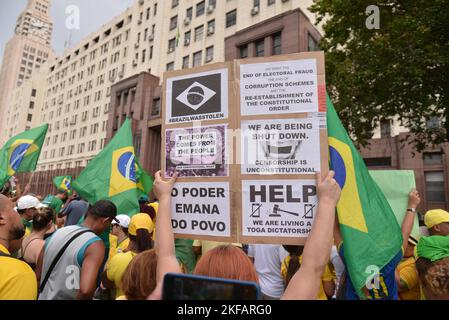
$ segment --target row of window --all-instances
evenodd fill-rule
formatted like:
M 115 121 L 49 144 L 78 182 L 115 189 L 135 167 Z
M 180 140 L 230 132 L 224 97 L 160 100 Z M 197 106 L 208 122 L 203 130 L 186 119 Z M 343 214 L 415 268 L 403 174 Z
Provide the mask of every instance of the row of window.
M 87 151 L 90 152 L 97 151 L 97 149 L 100 150 L 104 147 L 105 139 L 103 137 L 98 145 L 97 140 L 92 140 L 88 142 L 87 147 Z M 61 157 L 73 155 L 75 151 L 75 145 L 69 145 L 71 146 L 64 147 L 60 147 L 58 151 L 58 156 Z M 54 159 L 56 156 L 56 149 L 53 149 L 49 151 L 44 151 L 42 154 L 42 160 L 46 160 L 49 155 L 50 159 Z M 78 153 L 82 153 L 86 151 L 86 144 L 84 143 L 79 143 L 77 146 L 76 152 Z M 99 146 L 99 148 L 96 147 Z M 49 170 L 51 170 L 50 167 Z

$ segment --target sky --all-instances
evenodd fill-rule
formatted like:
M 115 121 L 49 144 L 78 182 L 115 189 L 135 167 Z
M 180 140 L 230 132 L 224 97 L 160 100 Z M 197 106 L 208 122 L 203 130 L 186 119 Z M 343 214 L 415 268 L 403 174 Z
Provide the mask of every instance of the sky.
M 69 15 L 65 13 L 68 6 L 75 5 L 79 8 L 80 16 L 80 30 L 72 30 L 72 36 L 71 40 L 72 46 L 76 44 L 84 38 L 118 15 L 131 6 L 134 0 L 52 0 L 51 12 L 50 15 L 54 24 L 52 46 L 58 56 L 64 52 L 64 47 L 70 37 L 70 31 L 66 27 L 66 20 Z M 27 0 L 0 0 L 0 64 L 3 57 L 4 47 L 14 34 L 14 30 L 17 18 L 26 6 Z

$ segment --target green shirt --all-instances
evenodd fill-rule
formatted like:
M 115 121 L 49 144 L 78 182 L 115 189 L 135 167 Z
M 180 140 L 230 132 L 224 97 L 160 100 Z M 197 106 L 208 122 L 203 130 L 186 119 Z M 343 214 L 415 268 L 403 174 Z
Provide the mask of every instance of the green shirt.
M 56 215 L 57 214 L 60 212 L 60 211 L 63 205 L 63 201 L 59 198 L 53 195 L 47 195 L 45 199 L 41 202 L 44 204 L 53 209 L 54 209 Z

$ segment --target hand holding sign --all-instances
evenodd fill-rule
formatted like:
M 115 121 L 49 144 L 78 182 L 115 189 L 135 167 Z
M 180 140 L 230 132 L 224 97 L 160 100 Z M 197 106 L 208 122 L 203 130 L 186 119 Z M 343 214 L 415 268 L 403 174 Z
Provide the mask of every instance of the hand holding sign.
M 174 174 L 168 181 L 164 181 L 161 176 L 161 171 L 157 171 L 155 175 L 155 183 L 154 181 L 153 191 L 157 198 L 160 200 L 165 197 L 166 198 L 170 198 L 171 196 L 172 189 L 176 180 L 178 176 L 178 174 L 176 171 Z
M 317 181 L 318 185 L 317 190 L 319 201 L 322 203 L 331 204 L 329 205 L 335 206 L 340 198 L 341 190 L 338 184 L 334 178 L 335 172 L 331 170 L 323 181 L 320 171 L 317 174 Z

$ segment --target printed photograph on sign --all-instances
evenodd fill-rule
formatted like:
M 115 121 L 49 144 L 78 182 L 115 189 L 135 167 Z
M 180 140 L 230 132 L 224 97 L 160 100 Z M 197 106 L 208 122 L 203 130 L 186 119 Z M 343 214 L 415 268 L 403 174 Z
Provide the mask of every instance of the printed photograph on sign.
M 313 179 L 309 180 L 242 180 L 242 236 L 267 237 L 308 237 L 314 219 L 318 201 L 316 189 L 316 180 Z
M 315 59 L 306 59 L 302 60 L 296 60 L 265 63 L 243 64 L 240 67 L 240 83 L 241 115 L 257 115 L 314 112 L 318 112 L 318 94 L 317 67 Z
M 166 142 L 165 146 L 166 150 L 165 159 L 166 169 L 165 176 L 172 176 L 176 170 L 180 177 L 203 177 L 228 176 L 228 168 L 226 152 L 226 143 L 227 125 L 216 125 L 214 126 L 170 129 L 166 130 Z
M 186 75 L 167 79 L 166 84 L 166 123 L 171 124 L 187 122 L 210 120 L 225 119 L 228 117 L 228 69 L 221 69 L 212 71 Z
M 241 121 L 241 153 L 242 157 L 241 174 L 313 174 L 320 171 L 320 141 L 319 120 L 316 118 L 300 118 L 296 119 L 286 119 L 255 121 Z
M 231 235 L 230 216 L 230 205 L 229 182 L 212 182 L 208 183 L 202 182 L 194 183 L 175 183 L 172 193 L 172 225 L 174 232 L 178 234 L 201 235 L 227 237 Z

